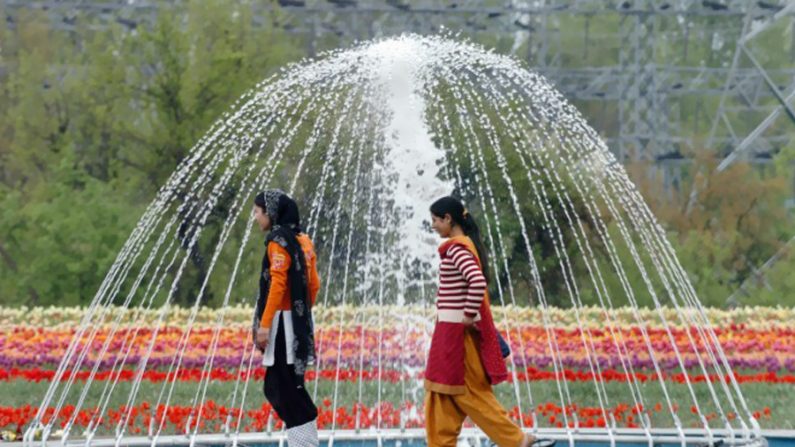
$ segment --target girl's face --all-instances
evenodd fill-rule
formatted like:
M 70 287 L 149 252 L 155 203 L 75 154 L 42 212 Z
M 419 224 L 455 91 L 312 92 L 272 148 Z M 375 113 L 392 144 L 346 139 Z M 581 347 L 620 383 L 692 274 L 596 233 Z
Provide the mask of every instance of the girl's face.
M 446 214 L 442 217 L 437 216 L 431 213 L 432 219 L 432 229 L 443 238 L 449 237 L 451 232 L 452 232 L 453 222 L 450 214 Z
M 260 206 L 254 205 L 253 210 L 254 216 L 262 232 L 268 231 L 271 229 L 272 225 L 271 219 L 264 211 Z

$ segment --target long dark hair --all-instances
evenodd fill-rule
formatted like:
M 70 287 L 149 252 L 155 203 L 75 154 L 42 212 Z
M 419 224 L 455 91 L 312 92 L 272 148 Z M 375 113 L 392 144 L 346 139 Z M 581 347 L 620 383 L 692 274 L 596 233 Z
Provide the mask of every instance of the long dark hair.
M 481 269 L 488 283 L 490 279 L 488 264 L 488 254 L 481 240 L 479 228 L 471 214 L 466 209 L 462 202 L 456 198 L 450 196 L 446 196 L 437 200 L 431 205 L 430 210 L 432 214 L 440 218 L 444 218 L 448 213 L 451 217 L 452 221 L 462 227 L 463 232 L 472 240 L 476 248 L 478 256 L 480 260 Z

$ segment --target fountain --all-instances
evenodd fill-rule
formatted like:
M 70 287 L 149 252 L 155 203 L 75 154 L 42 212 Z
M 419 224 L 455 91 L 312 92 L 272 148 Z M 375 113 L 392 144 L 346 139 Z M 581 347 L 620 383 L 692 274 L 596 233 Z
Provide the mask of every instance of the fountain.
M 318 363 L 309 387 L 317 399 L 328 397 L 332 409 L 344 404 L 356 410 L 352 419 L 334 410 L 320 434 L 326 440 L 369 439 L 381 442 L 423 438 L 420 376 L 432 326 L 437 241 L 428 229 L 428 206 L 436 197 L 453 193 L 465 198 L 480 224 L 491 255 L 495 319 L 514 350 L 509 366 L 514 378 L 500 393 L 517 412 L 524 428 L 566 442 L 715 443 L 746 444 L 762 441 L 759 427 L 744 398 L 711 324 L 663 231 L 622 168 L 593 129 L 547 80 L 510 58 L 447 38 L 407 35 L 368 43 L 286 67 L 248 92 L 196 144 L 157 195 L 126 242 L 78 326 L 25 438 L 26 443 L 46 441 L 92 445 L 239 444 L 283 439 L 271 414 L 263 427 L 247 428 L 241 420 L 264 403 L 255 373 L 260 358 L 246 335 L 249 320 L 236 318 L 236 305 L 253 303 L 263 242 L 251 218 L 252 197 L 265 188 L 282 187 L 302 203 L 305 228 L 317 245 L 322 285 L 316 312 Z M 637 411 L 632 428 L 619 427 L 611 410 L 618 389 Z M 545 427 L 539 416 L 539 393 L 559 402 L 560 426 Z M 713 383 L 672 385 L 665 377 L 673 370 L 718 375 Z M 189 368 L 200 370 L 199 379 L 187 385 L 175 379 L 148 384 L 146 372 L 155 368 L 172 378 Z M 600 426 L 588 427 L 578 406 L 576 390 L 586 388 Z M 569 338 L 556 328 L 556 306 L 570 307 L 576 321 Z M 532 365 L 548 369 L 556 377 L 541 388 L 521 378 Z M 220 427 L 202 424 L 219 394 L 228 413 Z M 533 308 L 543 330 L 530 340 L 518 312 Z M 147 433 L 129 433 L 130 421 L 149 409 Z M 176 429 L 168 411 L 177 401 L 189 408 Z M 563 370 L 577 366 L 591 380 L 574 384 Z M 604 380 L 606 369 L 618 370 L 629 379 L 617 386 Z M 218 367 L 234 372 L 233 386 L 212 378 Z M 692 406 L 694 424 L 686 425 L 677 414 L 677 406 Z M 638 330 L 630 334 L 623 330 L 617 302 L 628 306 L 621 312 Z M 661 411 L 651 415 L 650 389 L 661 396 Z M 236 345 L 222 336 L 229 327 L 241 327 Z M 204 304 L 219 306 L 212 322 L 203 317 Z M 117 401 L 122 403 L 112 421 L 102 417 Z M 584 322 L 591 314 L 602 320 L 598 331 Z M 60 427 L 46 410 L 59 414 L 70 407 Z M 196 348 L 193 336 L 203 330 L 207 343 Z M 531 345 L 546 353 L 545 358 L 527 356 Z M 124 368 L 132 368 L 131 379 L 120 381 Z M 90 411 L 81 426 L 77 416 L 88 407 Z M 618 355 L 615 363 L 605 358 L 606 350 Z M 648 380 L 639 379 L 639 368 L 649 371 Z M 465 436 L 478 438 L 477 430 L 466 428 Z M 94 380 L 108 370 L 110 380 Z M 76 371 L 89 372 L 78 381 Z

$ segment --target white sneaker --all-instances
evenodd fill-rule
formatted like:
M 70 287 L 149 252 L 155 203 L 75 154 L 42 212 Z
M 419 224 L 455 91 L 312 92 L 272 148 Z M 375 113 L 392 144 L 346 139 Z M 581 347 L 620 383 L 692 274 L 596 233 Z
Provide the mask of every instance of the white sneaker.
M 319 443 L 316 419 L 305 424 L 291 428 L 286 430 L 287 433 L 288 447 L 318 447 Z

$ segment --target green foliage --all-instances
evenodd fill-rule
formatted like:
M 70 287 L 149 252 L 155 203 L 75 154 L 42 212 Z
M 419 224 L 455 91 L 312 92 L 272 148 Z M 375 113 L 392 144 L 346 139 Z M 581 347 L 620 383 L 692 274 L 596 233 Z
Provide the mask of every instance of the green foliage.
M 655 214 L 669 233 L 669 238 L 702 303 L 715 306 L 735 305 L 726 301 L 742 284 L 757 275 L 757 269 L 776 253 L 793 234 L 793 220 L 785 205 L 791 194 L 791 173 L 780 166 L 755 167 L 739 161 L 720 173 L 715 169 L 719 160 L 702 154 L 698 157 L 678 189 L 666 192 L 661 181 L 641 167 L 630 167 L 630 171 Z M 775 291 L 777 296 L 774 300 L 745 296 L 740 303 L 795 305 L 795 296 L 790 289 L 782 288 Z M 787 156 L 786 150 L 781 156 L 781 164 Z
M 142 207 L 133 205 L 110 184 L 101 181 L 74 167 L 73 156 L 69 154 L 56 166 L 51 166 L 47 183 L 39 183 L 34 189 L 24 192 L 5 189 L 0 205 L 4 211 L 0 217 L 0 232 L 4 235 L 2 251 L 6 265 L 0 272 L 0 280 L 7 300 L 13 298 L 28 304 L 78 305 L 85 303 L 93 297 L 103 276 L 115 258 L 118 251 L 140 215 Z M 87 209 L 91 212 L 77 212 Z
M 14 30 L 0 27 L 0 61 L 7 72 L 0 80 L 0 291 L 0 304 L 77 304 L 90 302 L 121 246 L 156 191 L 199 138 L 241 94 L 291 60 L 302 56 L 290 39 L 272 29 L 254 25 L 249 5 L 214 0 L 187 2 L 183 7 L 161 9 L 156 24 L 132 31 L 114 26 L 93 30 L 86 25 L 71 33 L 52 30 L 47 16 L 22 12 Z

